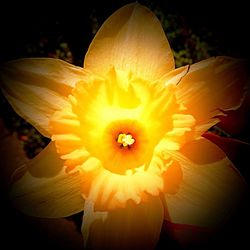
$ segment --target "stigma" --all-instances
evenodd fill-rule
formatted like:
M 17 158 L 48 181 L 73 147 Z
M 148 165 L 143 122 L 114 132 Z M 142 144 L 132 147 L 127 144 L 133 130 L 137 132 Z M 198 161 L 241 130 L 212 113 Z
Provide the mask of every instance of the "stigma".
M 127 147 L 133 145 L 135 143 L 135 139 L 133 138 L 131 134 L 125 134 L 121 133 L 118 135 L 117 142 L 120 144 L 124 147 Z

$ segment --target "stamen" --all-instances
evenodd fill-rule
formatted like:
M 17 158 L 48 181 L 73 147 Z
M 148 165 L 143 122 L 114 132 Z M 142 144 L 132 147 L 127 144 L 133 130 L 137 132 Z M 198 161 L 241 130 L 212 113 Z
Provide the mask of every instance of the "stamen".
M 133 143 L 134 145 L 135 140 L 132 136 L 131 134 L 126 134 L 120 133 L 118 136 L 117 142 L 121 144 L 122 144 L 123 147 L 127 147 L 132 145 Z

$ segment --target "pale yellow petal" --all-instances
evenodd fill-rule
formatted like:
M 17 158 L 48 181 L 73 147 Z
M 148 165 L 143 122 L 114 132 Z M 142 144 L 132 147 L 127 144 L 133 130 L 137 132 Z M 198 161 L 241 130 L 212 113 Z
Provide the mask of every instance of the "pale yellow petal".
M 197 131 L 206 132 L 201 130 L 202 127 L 206 128 L 206 124 L 213 123 L 210 119 L 217 115 L 221 114 L 221 110 L 230 110 L 238 108 L 242 101 L 246 89 L 246 85 L 249 78 L 246 62 L 245 61 L 228 57 L 214 57 L 191 65 L 188 72 L 181 80 L 177 87 L 177 96 L 178 102 L 184 105 L 187 109 L 187 113 L 193 115 L 197 123 Z
M 65 217 L 74 214 L 83 210 L 84 202 L 81 196 L 80 189 L 80 178 L 78 172 L 71 174 L 66 173 L 63 165 L 63 161 L 57 156 L 54 143 L 50 143 L 40 154 L 28 163 L 26 165 L 26 170 L 20 178 L 20 173 L 18 173 L 13 177 L 14 181 L 10 194 L 11 199 L 15 206 L 24 213 L 33 216 L 51 218 Z
M 166 210 L 166 219 L 167 219 L 174 223 L 185 224 L 207 227 L 216 227 L 227 221 L 234 212 L 238 209 L 246 190 L 246 185 L 244 181 L 222 150 L 208 140 L 204 138 L 197 141 L 190 142 L 183 147 L 180 153 L 173 156 L 178 160 L 182 168 L 183 177 L 183 181 L 179 187 L 178 192 L 173 195 L 169 194 L 165 194 Z
M 187 66 L 180 67 L 173 70 L 172 70 L 163 76 L 161 80 L 167 85 L 169 84 L 173 84 L 177 85 L 187 73 L 189 69 L 189 65 L 185 65 Z
M 83 69 L 60 60 L 48 58 L 35 58 L 30 59 L 26 58 L 8 62 L 2 65 L 0 71 L 0 87 L 7 99 L 18 114 L 34 126 L 45 136 L 50 137 L 50 134 L 48 130 L 48 123 L 49 119 L 54 112 L 68 106 L 67 97 L 76 82 L 84 78 L 85 74 Z
M 148 200 L 148 202 L 137 205 L 133 203 L 128 204 L 126 208 L 122 209 L 118 209 L 111 212 L 102 212 L 94 211 L 93 205 L 90 201 L 86 201 L 84 211 L 82 230 L 85 246 L 89 249 L 125 249 L 123 250 L 132 249 L 154 249 L 159 238 L 163 220 L 163 207 L 161 201 L 157 196 Z
M 108 18 L 97 33 L 90 46 L 85 58 L 84 67 L 100 75 L 105 76 L 112 67 L 129 72 L 131 71 L 135 73 L 139 76 L 149 80 L 156 80 L 174 68 L 174 62 L 173 55 L 166 37 L 159 21 L 151 11 L 137 3 L 129 4 L 121 8 Z

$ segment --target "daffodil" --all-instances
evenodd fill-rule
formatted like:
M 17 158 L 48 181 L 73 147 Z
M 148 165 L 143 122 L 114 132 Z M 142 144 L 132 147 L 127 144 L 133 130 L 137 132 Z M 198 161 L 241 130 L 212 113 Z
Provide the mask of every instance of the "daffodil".
M 51 138 L 51 142 L 39 155 L 15 172 L 11 196 L 13 201 L 22 212 L 33 216 L 54 218 L 69 216 L 84 210 L 82 232 L 86 248 L 97 249 L 153 249 L 159 237 L 163 221 L 206 227 L 215 227 L 225 220 L 245 189 L 244 181 L 222 150 L 201 135 L 218 122 L 223 111 L 235 109 L 240 106 L 244 94 L 247 77 L 245 66 L 242 60 L 225 57 L 216 57 L 176 69 L 172 52 L 164 32 L 156 16 L 147 8 L 136 3 L 124 6 L 107 19 L 94 38 L 85 57 L 83 69 L 60 60 L 44 58 L 21 59 L 5 63 L 1 69 L 1 87 L 4 94 L 17 113 L 33 125 L 45 136 Z

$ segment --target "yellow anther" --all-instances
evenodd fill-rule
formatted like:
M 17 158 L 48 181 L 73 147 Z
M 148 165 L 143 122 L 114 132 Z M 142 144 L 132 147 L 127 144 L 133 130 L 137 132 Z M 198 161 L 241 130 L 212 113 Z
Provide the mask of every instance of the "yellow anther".
M 132 146 L 130 145 L 134 144 L 135 140 L 132 136 L 133 135 L 128 134 L 124 134 L 122 133 L 118 135 L 118 137 L 117 142 L 123 145 L 123 147 Z

